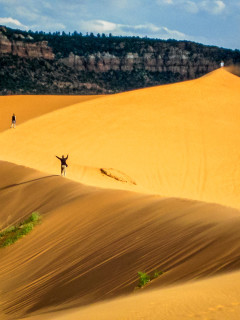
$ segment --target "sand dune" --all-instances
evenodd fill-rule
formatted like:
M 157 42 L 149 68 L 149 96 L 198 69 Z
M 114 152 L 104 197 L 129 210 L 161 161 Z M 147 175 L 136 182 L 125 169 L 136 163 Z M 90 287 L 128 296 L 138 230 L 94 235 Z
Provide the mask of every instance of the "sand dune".
M 0 173 L 4 178 L 1 184 L 0 199 L 4 209 L 1 215 L 1 226 L 6 227 L 26 218 L 32 211 L 38 210 L 43 215 L 43 222 L 29 235 L 12 246 L 1 250 L 0 282 L 1 286 L 1 306 L 3 319 L 17 319 L 26 314 L 39 313 L 89 304 L 124 294 L 133 294 L 138 282 L 137 271 L 142 270 L 150 273 L 157 269 L 165 272 L 162 276 L 151 283 L 151 288 L 164 286 L 234 270 L 240 267 L 239 251 L 240 247 L 240 218 L 238 210 L 194 201 L 161 198 L 157 196 L 117 190 L 107 190 L 85 186 L 57 176 L 46 176 L 36 171 L 1 162 Z
M 235 319 L 239 309 L 239 272 L 186 285 L 186 282 L 240 269 L 240 231 L 239 196 L 240 192 L 239 147 L 240 143 L 239 124 L 240 79 L 224 69 L 220 69 L 197 80 L 100 97 L 46 97 L 45 108 L 41 107 L 43 97 L 1 97 L 0 102 L 7 98 L 8 104 L 1 108 L 0 139 L 1 151 L 0 160 L 0 229 L 4 228 L 23 220 L 36 210 L 42 214 L 42 222 L 30 234 L 11 246 L 0 250 L 0 318 L 4 320 L 14 320 L 29 316 L 36 320 L 59 319 L 166 319 Z M 142 290 L 148 292 L 139 295 L 135 289 L 138 282 L 137 271 L 152 272 L 157 269 L 165 272 Z M 60 165 L 55 155 L 69 154 L 68 179 L 59 177 Z M 7 129 L 5 122 L 19 98 L 19 110 L 15 112 L 20 120 L 16 129 Z M 101 301 L 122 295 L 128 296 L 106 304 Z M 69 308 L 84 307 L 75 311 Z M 177 284 L 181 286 L 165 288 Z M 35 110 L 31 109 L 34 100 Z
M 132 190 L 217 203 L 239 208 L 240 180 L 239 160 L 240 156 L 240 142 L 239 127 L 240 111 L 239 107 L 240 93 L 239 89 L 240 79 L 222 68 L 197 80 L 175 84 L 144 89 L 105 97 L 78 104 L 44 115 L 22 125 L 15 130 L 7 130 L 0 135 L 1 159 L 19 164 L 23 164 L 51 174 L 59 174 L 59 164 L 54 155 L 69 154 L 69 162 L 68 177 L 81 182 L 102 187 L 130 188 Z M 117 170 L 134 180 L 136 185 L 117 183 L 101 174 L 101 168 Z
M 14 112 L 17 117 L 17 125 L 21 124 L 29 120 L 39 116 L 43 114 L 48 113 L 53 111 L 73 104 L 82 102 L 101 97 L 102 96 L 58 96 L 40 95 L 36 96 L 28 95 L 18 95 L 14 96 L 0 96 L 0 132 L 9 129 L 11 124 L 11 117 Z
M 239 300 L 240 292 L 239 284 L 240 278 L 240 272 L 232 274 L 218 277 L 198 282 L 155 291 L 148 292 L 141 294 L 115 300 L 110 302 L 98 304 L 88 307 L 84 307 L 78 310 L 65 311 L 24 318 L 30 320 L 95 320 L 95 319 L 102 320 L 157 320 L 161 319 L 168 320 L 176 320 L 197 319 L 202 320 L 206 319 L 219 320 L 239 320 L 240 308 L 240 304 Z

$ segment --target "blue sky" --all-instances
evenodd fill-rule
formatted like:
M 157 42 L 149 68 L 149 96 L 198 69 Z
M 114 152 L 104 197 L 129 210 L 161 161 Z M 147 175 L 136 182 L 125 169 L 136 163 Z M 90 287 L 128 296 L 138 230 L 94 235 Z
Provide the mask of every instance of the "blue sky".
M 0 0 L 0 24 L 14 28 L 38 31 L 42 30 L 47 32 L 59 31 L 72 32 L 76 30 L 85 34 L 86 32 L 101 33 L 117 35 L 131 35 L 146 36 L 154 38 L 166 39 L 189 40 L 210 45 L 215 45 L 226 48 L 236 49 L 240 49 L 240 0 L 77 0 Z

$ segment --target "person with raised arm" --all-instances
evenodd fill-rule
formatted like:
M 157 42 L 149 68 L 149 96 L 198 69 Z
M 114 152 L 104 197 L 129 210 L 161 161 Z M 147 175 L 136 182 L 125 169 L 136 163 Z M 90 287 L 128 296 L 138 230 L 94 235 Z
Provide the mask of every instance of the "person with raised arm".
M 62 155 L 62 158 L 61 158 L 57 156 L 55 157 L 58 158 L 61 162 L 61 176 L 66 176 L 66 169 L 68 166 L 66 162 L 67 158 L 68 160 L 68 154 L 67 157 L 64 157 L 64 155 Z

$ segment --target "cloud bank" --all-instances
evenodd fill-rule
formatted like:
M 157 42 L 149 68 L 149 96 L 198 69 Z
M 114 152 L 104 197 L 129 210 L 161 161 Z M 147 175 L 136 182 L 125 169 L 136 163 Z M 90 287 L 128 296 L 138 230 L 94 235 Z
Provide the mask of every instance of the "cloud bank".
M 103 0 L 99 1 L 93 0 L 43 0 L 39 1 L 33 0 L 0 0 L 1 18 L 0 24 L 15 28 L 26 29 L 49 32 L 59 31 L 72 32 L 76 30 L 85 34 L 86 32 L 101 33 L 112 33 L 113 35 L 136 36 L 167 39 L 172 38 L 179 40 L 190 40 L 211 45 L 216 45 L 234 49 L 239 48 L 239 38 L 240 0 L 130 0 Z
M 107 33 L 105 34 L 111 33 L 114 35 L 131 36 L 131 35 L 143 37 L 146 36 L 157 38 L 166 39 L 173 38 L 178 40 L 182 40 L 191 39 L 188 35 L 176 30 L 171 30 L 164 26 L 160 27 L 150 23 L 134 25 L 124 24 L 119 24 L 103 20 L 82 20 L 80 23 L 80 29 L 89 30 L 89 32 L 98 33 Z
M 191 13 L 196 13 L 202 11 L 204 11 L 211 14 L 217 15 L 223 13 L 226 7 L 226 5 L 224 1 L 220 0 L 206 0 L 202 1 L 186 0 L 156 0 L 157 5 L 169 5 L 178 7 L 183 9 Z
M 10 17 L 6 18 L 8 17 L 0 17 L 0 25 L 5 25 L 11 27 L 19 27 L 25 29 L 27 29 L 27 26 L 26 26 L 16 19 L 14 19 Z

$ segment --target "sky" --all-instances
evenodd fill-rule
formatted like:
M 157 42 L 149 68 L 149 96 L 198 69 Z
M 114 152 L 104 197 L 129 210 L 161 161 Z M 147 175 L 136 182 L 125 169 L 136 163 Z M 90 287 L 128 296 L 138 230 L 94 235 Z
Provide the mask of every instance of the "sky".
M 75 30 L 84 34 L 92 32 L 95 34 L 100 33 L 126 36 L 135 36 L 164 39 L 188 40 L 209 45 L 215 45 L 221 47 L 233 49 L 240 49 L 240 0 L 77 0 L 0 0 L 0 25 L 4 25 L 15 29 L 51 32 L 57 31 L 74 32 Z

